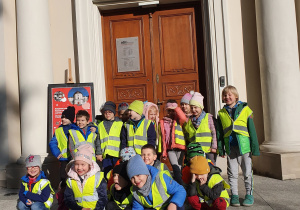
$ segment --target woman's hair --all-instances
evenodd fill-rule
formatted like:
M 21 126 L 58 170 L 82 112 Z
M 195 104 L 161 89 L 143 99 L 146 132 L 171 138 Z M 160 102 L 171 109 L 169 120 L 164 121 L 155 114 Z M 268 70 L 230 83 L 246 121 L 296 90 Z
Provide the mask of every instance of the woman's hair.
M 170 99 L 166 102 L 169 103 L 177 103 L 177 101 L 173 99 Z
M 157 108 L 154 106 L 150 106 L 148 110 L 148 114 L 150 110 L 152 111 L 156 111 L 156 114 L 158 112 Z
M 222 93 L 222 97 L 224 97 L 225 94 L 229 92 L 231 92 L 234 96 L 235 94 L 235 96 L 238 102 L 239 98 L 239 95 L 237 89 L 233 86 L 229 85 L 223 89 Z

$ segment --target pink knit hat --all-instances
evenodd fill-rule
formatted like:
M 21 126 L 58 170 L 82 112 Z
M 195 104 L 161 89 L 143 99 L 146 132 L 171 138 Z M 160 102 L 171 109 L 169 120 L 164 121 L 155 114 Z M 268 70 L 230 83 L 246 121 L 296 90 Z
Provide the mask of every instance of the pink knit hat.
M 74 160 L 77 161 L 75 160 L 80 160 L 84 161 L 89 164 L 92 165 L 93 163 L 92 164 L 92 159 L 94 155 L 94 152 L 92 146 L 87 144 L 85 144 L 80 146 L 76 149 L 78 150 L 75 154 L 75 156 Z
M 195 92 L 190 101 L 189 104 L 192 105 L 199 107 L 202 109 L 204 108 L 203 101 L 204 97 L 200 94 L 202 93 L 196 92 Z
M 194 91 L 190 91 L 190 92 L 185 94 L 182 98 L 180 103 L 184 103 L 189 104 L 190 99 L 191 101 L 192 96 L 194 93 Z

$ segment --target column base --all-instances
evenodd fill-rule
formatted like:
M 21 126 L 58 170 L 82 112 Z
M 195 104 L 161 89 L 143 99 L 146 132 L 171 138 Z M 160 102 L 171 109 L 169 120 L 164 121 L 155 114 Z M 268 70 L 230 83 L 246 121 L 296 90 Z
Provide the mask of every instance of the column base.
M 27 171 L 25 164 L 14 163 L 12 164 L 7 165 L 6 170 L 6 187 L 9 188 L 13 189 L 20 188 L 21 182 L 21 177 L 25 175 L 26 175 Z M 42 169 L 45 173 L 47 177 L 50 181 L 51 182 L 51 186 L 56 190 L 60 181 L 59 164 L 59 162 L 55 157 L 51 156 L 45 158 L 45 160 L 42 165 Z
M 261 151 L 260 156 L 253 156 L 252 161 L 253 159 L 253 170 L 255 174 L 278 179 L 283 180 L 300 178 L 300 154 L 299 152 L 295 153 L 283 153 L 267 152 Z

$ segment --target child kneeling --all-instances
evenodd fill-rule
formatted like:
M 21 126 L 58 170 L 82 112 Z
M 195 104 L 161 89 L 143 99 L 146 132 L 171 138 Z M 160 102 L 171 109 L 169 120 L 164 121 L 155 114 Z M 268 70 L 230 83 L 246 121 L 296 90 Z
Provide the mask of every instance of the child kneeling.
M 67 186 L 64 195 L 64 201 L 66 205 L 72 210 L 83 209 L 98 209 L 96 210 L 104 209 L 107 203 L 107 184 L 104 178 L 103 172 L 100 172 L 100 169 L 98 165 L 93 159 L 93 148 L 89 145 L 85 144 L 78 147 L 77 150 L 78 150 L 75 154 L 75 158 L 68 164 L 66 169 L 69 177 L 67 181 Z
M 132 189 L 133 199 L 132 209 L 169 209 L 167 210 L 175 209 L 184 209 L 184 203 L 186 196 L 186 192 L 184 188 L 171 178 L 163 171 L 160 171 L 152 166 L 146 165 L 140 155 L 136 155 L 130 159 L 127 166 L 127 174 L 133 185 Z
M 19 201 L 17 206 L 19 210 L 35 209 L 42 210 L 50 209 L 53 201 L 53 194 L 55 194 L 48 179 L 46 179 L 45 173 L 41 169 L 41 157 L 38 155 L 30 155 L 26 158 L 25 162 L 27 170 L 27 174 L 20 179 L 22 180 L 21 187 L 19 193 Z
M 190 161 L 191 165 L 190 166 L 190 171 L 192 175 L 192 179 L 187 191 L 188 193 L 188 200 L 192 207 L 197 210 L 209 209 L 218 210 L 225 210 L 229 205 L 229 196 L 227 191 L 230 187 L 223 179 L 220 175 L 221 169 L 213 165 L 209 168 L 208 162 L 206 158 L 202 156 L 194 156 Z

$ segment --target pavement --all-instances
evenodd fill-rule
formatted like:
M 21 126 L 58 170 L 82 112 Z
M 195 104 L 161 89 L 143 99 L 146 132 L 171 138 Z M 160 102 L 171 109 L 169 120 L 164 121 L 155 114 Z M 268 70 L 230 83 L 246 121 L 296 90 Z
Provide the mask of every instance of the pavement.
M 290 180 L 280 180 L 254 175 L 254 194 L 253 192 L 255 202 L 253 206 L 249 207 L 239 206 L 241 207 L 229 207 L 228 210 L 291 210 L 300 209 L 300 179 Z M 17 201 L 18 197 L 18 189 L 14 189 L 0 188 L 0 209 L 11 210 L 16 208 Z M 242 176 L 239 176 L 239 189 L 240 201 L 242 204 L 245 193 L 244 184 Z M 55 198 L 53 205 L 51 209 L 57 209 L 57 201 Z

